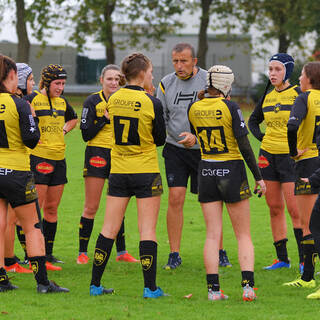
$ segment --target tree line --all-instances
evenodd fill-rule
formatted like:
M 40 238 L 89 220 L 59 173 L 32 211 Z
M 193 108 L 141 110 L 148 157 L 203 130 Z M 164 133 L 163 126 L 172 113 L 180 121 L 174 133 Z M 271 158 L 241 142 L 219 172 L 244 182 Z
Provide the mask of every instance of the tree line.
M 41 42 L 44 47 L 54 32 L 62 29 L 69 30 L 69 40 L 75 44 L 80 52 L 86 47 L 86 39 L 90 36 L 105 47 L 106 63 L 115 63 L 115 48 L 124 49 L 138 44 L 142 47 L 147 49 L 151 46 L 160 46 L 166 35 L 178 32 L 180 28 L 187 24 L 199 24 L 197 56 L 201 67 L 206 68 L 206 55 L 208 48 L 207 34 L 210 24 L 217 33 L 223 29 L 227 35 L 233 32 L 249 33 L 251 28 L 258 30 L 261 35 L 260 39 L 261 43 L 278 41 L 278 52 L 287 52 L 289 48 L 293 46 L 304 47 L 305 35 L 315 31 L 317 38 L 313 52 L 317 52 L 320 48 L 320 21 L 317 16 L 320 9 L 320 1 L 308 0 L 146 0 L 38 0 L 34 1 L 16 0 L 0 0 L 1 19 L 8 11 L 15 12 L 13 19 L 16 29 L 18 40 L 18 52 L 17 61 L 29 62 L 30 44 L 29 39 L 31 35 Z M 199 21 L 182 21 L 182 15 L 187 10 L 190 14 L 201 12 Z M 129 36 L 126 42 L 114 41 L 114 32 L 121 32 Z

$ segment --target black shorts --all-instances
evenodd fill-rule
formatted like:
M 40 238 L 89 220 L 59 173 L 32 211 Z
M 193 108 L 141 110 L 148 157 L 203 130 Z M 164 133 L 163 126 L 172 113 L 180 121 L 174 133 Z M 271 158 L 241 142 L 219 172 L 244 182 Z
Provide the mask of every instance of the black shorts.
M 199 164 L 199 194 L 198 198 L 199 202 L 204 203 L 218 201 L 223 201 L 227 203 L 233 203 L 252 197 L 247 178 L 245 166 L 242 160 L 235 160 L 220 162 L 211 162 L 202 160 Z
M 165 159 L 165 163 L 166 175 L 168 187 L 187 187 L 189 175 L 191 177 L 191 181 L 190 192 L 197 194 L 198 192 L 198 185 L 197 181 L 199 160 L 201 160 L 201 155 L 200 150 L 186 149 L 177 147 L 171 144 L 166 143 L 163 149 L 162 155 Z
M 160 173 L 150 173 L 128 174 L 113 174 L 111 173 L 109 177 L 108 190 L 108 195 L 118 197 L 130 197 L 135 195 L 137 199 L 138 198 L 145 198 L 157 196 L 161 195 L 163 193 L 163 189 L 161 177 Z
M 305 183 L 298 178 L 306 178 L 307 178 L 311 176 L 320 166 L 320 161 L 318 157 L 317 157 L 306 159 L 296 162 L 295 168 L 297 173 L 298 179 L 297 180 L 295 184 L 295 195 L 297 195 L 318 194 L 320 192 L 320 188 L 312 188 L 310 184 L 311 183 Z
M 37 199 L 37 194 L 35 186 L 34 176 L 31 171 L 18 171 L 4 168 L 0 168 L 0 198 L 6 199 L 11 206 L 13 208 L 33 202 Z
M 51 186 L 61 185 L 67 183 L 66 170 L 66 163 L 65 159 L 61 160 L 51 160 L 31 155 L 30 154 L 30 163 L 31 169 L 34 174 L 35 178 L 35 184 L 41 184 Z
M 297 179 L 295 168 L 295 161 L 291 158 L 289 154 L 272 154 L 262 149 L 260 149 L 258 161 L 258 165 L 260 169 L 262 176 L 264 180 L 277 181 L 281 183 L 290 182 L 295 182 Z
M 111 164 L 111 154 L 110 156 L 111 149 L 101 147 L 87 146 L 85 152 L 85 160 L 83 172 L 83 177 L 96 177 L 106 179 L 109 177 Z

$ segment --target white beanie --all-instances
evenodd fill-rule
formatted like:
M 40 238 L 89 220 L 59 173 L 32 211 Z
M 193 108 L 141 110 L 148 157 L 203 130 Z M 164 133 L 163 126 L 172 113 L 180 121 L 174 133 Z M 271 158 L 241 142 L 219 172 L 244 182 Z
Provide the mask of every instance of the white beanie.
M 18 76 L 18 88 L 22 90 L 26 90 L 27 88 L 27 80 L 29 76 L 32 72 L 32 68 L 26 64 L 24 63 L 16 63 Z
M 212 88 L 213 87 L 217 89 L 223 93 L 226 98 L 230 92 L 232 83 L 233 83 L 234 79 L 234 75 L 232 71 L 229 67 L 221 65 L 214 65 L 208 70 L 207 77 L 207 84 L 208 88 Z

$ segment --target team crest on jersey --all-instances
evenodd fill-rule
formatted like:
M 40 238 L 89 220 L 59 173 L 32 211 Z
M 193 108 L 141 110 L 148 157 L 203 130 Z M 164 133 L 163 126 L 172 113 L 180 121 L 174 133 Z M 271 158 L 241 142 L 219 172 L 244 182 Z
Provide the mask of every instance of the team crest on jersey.
M 93 263 L 97 266 L 101 266 L 103 264 L 107 257 L 107 253 L 104 251 L 98 248 L 95 249 L 94 259 Z
M 105 166 L 106 166 L 107 163 L 105 159 L 101 157 L 97 156 L 93 156 L 95 157 L 91 157 L 89 161 L 90 165 L 94 167 L 101 168 Z
M 141 265 L 144 271 L 146 271 L 150 269 L 152 265 L 153 261 L 153 256 L 151 255 L 143 255 L 142 257 L 141 255 L 140 262 L 141 260 Z
M 277 113 L 280 111 L 281 105 L 282 104 L 276 104 L 274 107 L 274 112 Z
M 259 156 L 258 160 L 258 164 L 259 168 L 264 168 L 268 167 L 270 163 L 269 162 L 267 158 L 263 156 Z
M 39 172 L 43 174 L 49 174 L 53 172 L 54 170 L 54 166 L 49 163 L 45 162 L 42 162 L 38 164 L 37 163 L 36 170 Z
M 55 119 L 58 115 L 58 114 L 57 110 L 53 109 L 52 110 L 52 115 Z

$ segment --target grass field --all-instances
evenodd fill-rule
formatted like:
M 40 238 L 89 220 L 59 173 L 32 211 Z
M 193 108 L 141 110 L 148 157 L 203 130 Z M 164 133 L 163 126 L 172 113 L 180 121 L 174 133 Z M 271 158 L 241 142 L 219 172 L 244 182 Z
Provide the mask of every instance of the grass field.
M 184 210 L 185 215 L 181 252 L 183 262 L 181 267 L 175 271 L 166 271 L 161 268 L 166 262 L 169 249 L 166 227 L 167 191 L 162 156 L 159 157 L 165 191 L 162 199 L 157 231 L 158 241 L 158 270 L 157 283 L 171 296 L 150 301 L 142 299 L 143 281 L 140 264 L 127 264 L 115 262 L 115 249 L 113 251 L 101 283 L 106 286 L 115 288 L 116 294 L 112 296 L 89 297 L 89 285 L 91 274 L 91 262 L 87 265 L 76 265 L 78 246 L 78 227 L 84 200 L 84 187 L 82 173 L 85 146 L 78 127 L 66 136 L 67 145 L 68 183 L 65 189 L 59 212 L 59 221 L 54 253 L 58 257 L 65 261 L 62 272 L 49 272 L 49 278 L 70 289 L 70 294 L 42 295 L 36 294 L 35 283 L 32 275 L 14 274 L 13 283 L 19 286 L 19 290 L 1 294 L 0 305 L 0 319 L 64 319 L 76 320 L 85 319 L 199 319 L 318 319 L 319 301 L 308 301 L 305 296 L 313 290 L 281 287 L 281 283 L 295 279 L 298 272 L 298 256 L 291 222 L 288 218 L 288 249 L 292 264 L 291 269 L 270 272 L 262 270 L 263 266 L 270 264 L 275 257 L 270 228 L 268 210 L 264 199 L 251 197 L 252 236 L 255 248 L 255 276 L 258 300 L 251 303 L 244 303 L 241 298 L 242 291 L 240 286 L 241 276 L 237 258 L 237 246 L 228 215 L 224 213 L 224 245 L 234 267 L 220 270 L 221 287 L 229 297 L 229 301 L 208 302 L 207 297 L 206 281 L 202 253 L 205 236 L 205 226 L 197 197 L 188 193 Z M 131 199 L 126 216 L 126 230 L 127 250 L 137 258 L 139 238 L 138 234 L 135 199 Z M 90 257 L 92 258 L 95 242 L 103 221 L 105 199 L 102 199 L 95 223 L 89 248 Z M 71 103 L 76 107 L 79 117 L 81 99 L 71 99 Z M 16 254 L 22 258 L 22 251 L 17 242 L 16 247 Z M 259 145 L 251 139 L 256 153 Z M 193 293 L 192 298 L 186 300 L 183 296 Z M 252 175 L 248 172 L 251 187 L 253 187 Z

